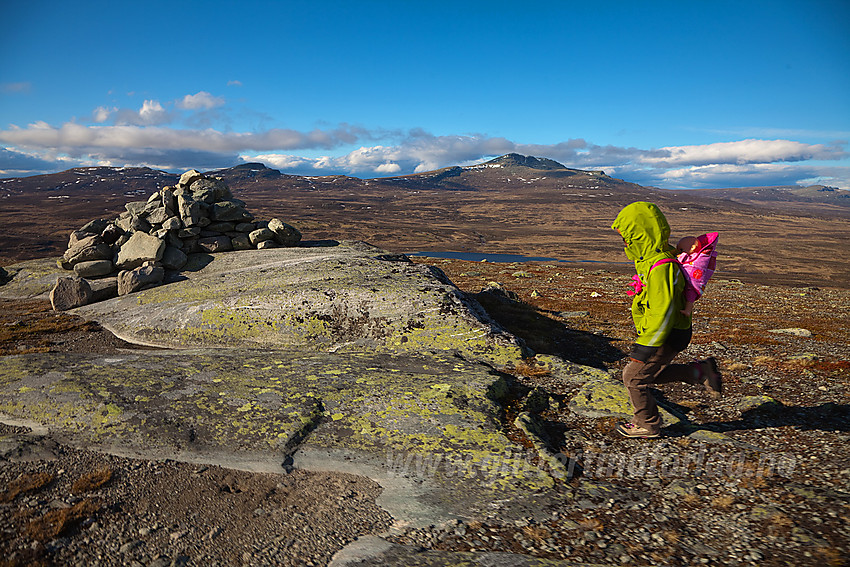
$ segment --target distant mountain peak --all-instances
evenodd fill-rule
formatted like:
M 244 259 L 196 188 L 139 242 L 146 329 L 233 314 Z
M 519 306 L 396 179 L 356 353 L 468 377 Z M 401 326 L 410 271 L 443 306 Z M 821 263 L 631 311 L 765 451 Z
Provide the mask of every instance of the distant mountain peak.
M 232 167 L 229 169 L 238 170 L 259 170 L 257 171 L 267 170 L 271 169 L 264 164 L 259 162 L 247 162 Z
M 556 161 L 546 158 L 539 158 L 531 156 L 527 156 L 515 153 L 510 153 L 489 161 L 484 165 L 497 165 L 503 167 L 516 167 L 516 166 L 542 170 L 569 169 L 562 164 Z
M 265 164 L 257 162 L 246 162 L 228 168 L 207 172 L 210 175 L 221 177 L 229 184 L 238 180 L 249 179 L 257 179 L 262 178 L 275 179 L 284 175 L 278 170 L 267 167 Z

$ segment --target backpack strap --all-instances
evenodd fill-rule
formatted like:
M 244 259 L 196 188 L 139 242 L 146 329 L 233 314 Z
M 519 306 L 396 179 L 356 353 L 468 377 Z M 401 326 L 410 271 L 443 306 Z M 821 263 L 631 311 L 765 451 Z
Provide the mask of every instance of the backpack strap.
M 646 285 L 637 274 L 632 277 L 633 281 L 629 285 L 633 286 L 633 290 L 628 290 L 626 295 L 633 296 L 639 294 L 646 286 Z M 648 278 L 649 274 L 657 266 L 669 263 L 679 264 L 678 260 L 674 258 L 664 258 L 654 263 L 654 264 L 650 267 L 646 277 Z
M 655 267 L 668 263 L 680 263 L 674 258 L 663 258 L 655 263 L 650 267 L 649 272 L 651 272 Z

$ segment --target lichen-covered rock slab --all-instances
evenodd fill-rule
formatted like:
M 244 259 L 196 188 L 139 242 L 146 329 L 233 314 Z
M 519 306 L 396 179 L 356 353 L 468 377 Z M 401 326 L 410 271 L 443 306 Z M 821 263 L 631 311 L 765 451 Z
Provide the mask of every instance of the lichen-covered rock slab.
M 55 258 L 46 258 L 24 261 L 5 267 L 7 274 L 5 281 L 0 287 L 0 298 L 7 299 L 25 299 L 37 297 L 47 298 L 49 293 L 56 283 L 57 279 L 68 275 L 67 271 L 57 263 Z
M 620 382 L 612 378 L 597 378 L 586 381 L 569 403 L 570 410 L 578 415 L 594 418 L 609 417 L 621 417 L 627 419 L 632 418 L 633 410 L 626 387 Z M 681 423 L 682 419 L 659 405 L 659 410 L 663 423 L 662 428 Z
M 496 326 L 480 306 L 462 293 L 440 271 L 428 266 L 394 260 L 384 251 L 360 242 L 328 247 L 277 248 L 266 250 L 250 250 L 220 254 L 204 265 L 196 264 L 200 257 L 190 258 L 180 281 L 77 309 L 78 314 L 97 321 L 125 340 L 166 347 L 232 347 L 301 348 L 310 351 L 457 352 L 499 364 L 521 359 L 522 351 L 516 339 Z
M 358 353 L 307 353 L 300 351 L 216 350 L 151 351 L 103 356 L 53 353 L 0 357 L 0 418 L 35 422 L 48 428 L 56 439 L 78 446 L 95 447 L 121 454 L 223 464 L 236 467 L 278 471 L 289 458 L 301 467 L 300 452 L 329 456 L 309 466 L 326 470 L 350 470 L 353 462 L 361 463 L 359 472 L 382 482 L 389 478 L 413 478 L 426 483 L 429 501 L 464 517 L 496 499 L 524 499 L 555 484 L 550 472 L 532 463 L 524 449 L 503 435 L 498 406 L 489 393 L 502 378 L 487 366 L 446 355 L 425 357 Z

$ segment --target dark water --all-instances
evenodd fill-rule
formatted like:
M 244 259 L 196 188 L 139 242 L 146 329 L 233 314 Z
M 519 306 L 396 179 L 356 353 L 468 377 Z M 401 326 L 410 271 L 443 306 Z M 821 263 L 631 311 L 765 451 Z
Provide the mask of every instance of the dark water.
M 515 254 L 500 254 L 457 252 L 444 251 L 431 251 L 427 252 L 419 252 L 405 253 L 409 256 L 463 260 L 479 262 L 485 260 L 489 262 L 500 263 L 524 262 L 531 261 L 573 263 L 612 264 L 612 262 L 604 262 L 592 260 L 562 260 L 551 257 L 541 257 L 527 256 Z M 630 264 L 627 262 L 614 262 L 614 264 Z

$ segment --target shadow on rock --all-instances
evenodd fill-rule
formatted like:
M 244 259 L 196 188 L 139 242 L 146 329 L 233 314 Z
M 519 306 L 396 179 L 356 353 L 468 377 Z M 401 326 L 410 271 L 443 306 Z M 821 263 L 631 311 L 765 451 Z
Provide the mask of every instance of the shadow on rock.
M 536 353 L 553 355 L 572 362 L 604 369 L 606 363 L 611 363 L 623 358 L 624 353 L 612 345 L 613 338 L 570 328 L 565 324 L 545 315 L 542 311 L 518 299 L 516 294 L 501 287 L 492 286 L 470 296 L 478 302 L 498 324 L 525 342 L 526 345 Z

